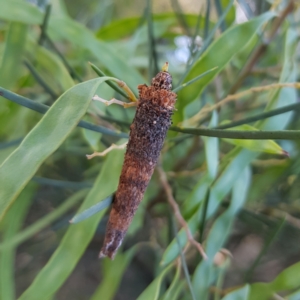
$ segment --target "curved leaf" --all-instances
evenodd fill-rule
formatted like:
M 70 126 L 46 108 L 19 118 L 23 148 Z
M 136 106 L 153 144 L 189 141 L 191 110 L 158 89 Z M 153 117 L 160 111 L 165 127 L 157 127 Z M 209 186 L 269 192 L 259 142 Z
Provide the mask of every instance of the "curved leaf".
M 129 17 L 131 18 L 126 18 L 119 20 L 117 20 L 99 29 L 97 33 L 97 37 L 106 40 L 111 40 L 123 38 L 127 36 L 132 34 L 133 31 L 137 29 L 140 23 L 141 19 L 140 17 Z M 178 21 L 175 13 L 164 13 L 160 14 L 153 14 L 153 22 L 160 21 L 166 21 L 171 23 L 169 24 L 177 28 L 178 26 Z M 198 17 L 198 15 L 194 14 L 184 14 L 185 19 L 188 25 L 192 27 L 192 26 L 196 26 Z M 202 28 L 204 27 L 205 17 L 201 17 L 199 27 Z M 208 21 L 212 24 L 209 26 L 213 26 L 212 22 Z
M 62 16 L 62 14 L 56 15 L 52 14 L 49 19 L 48 30 L 50 37 L 59 37 L 65 39 L 80 49 L 88 49 L 97 59 L 106 68 L 115 76 L 121 79 L 126 79 L 127 84 L 131 87 L 133 87 L 144 82 L 144 78 L 133 68 L 129 66 L 127 61 L 121 58 L 113 47 L 106 43 L 97 39 L 91 31 L 83 25 L 75 21 L 68 17 Z M 27 24 L 42 24 L 44 15 L 37 7 L 23 1 L 13 0 L 12 1 L 0 0 L 0 19 L 11 21 L 12 20 L 21 22 Z
M 74 216 L 70 221 L 70 223 L 75 224 L 80 222 L 90 217 L 104 209 L 108 207 L 109 207 L 112 202 L 112 196 L 109 196 L 100 202 L 87 209 L 80 213 Z
M 25 1 L 12 0 L 8 1 L 4 0 L 0 0 L 0 4 L 1 8 L 0 13 L 0 19 L 10 21 L 19 22 L 27 24 L 41 24 L 43 20 L 43 13 L 35 6 Z
M 33 199 L 33 195 L 36 189 L 36 184 L 29 184 L 20 195 L 15 203 L 3 221 L 3 225 L 2 238 L 4 242 L 8 241 L 16 235 L 22 225 L 28 210 Z M 15 291 L 14 280 L 15 264 L 16 244 L 9 247 L 0 251 L 0 299 L 12 300 L 15 299 Z
M 103 260 L 103 279 L 99 286 L 91 298 L 91 300 L 96 300 L 103 299 L 108 300 L 112 299 L 117 291 L 123 275 L 131 261 L 134 255 L 138 248 L 134 246 L 128 250 L 124 253 L 118 253 L 113 261 L 107 258 Z
M 44 160 L 54 152 L 67 137 L 84 115 L 90 103 L 92 97 L 101 83 L 111 77 L 102 77 L 79 84 L 70 89 L 61 96 L 47 112 L 40 121 L 29 133 L 24 139 L 20 145 L 3 163 L 0 167 L 0 180 L 2 188 L 0 190 L 0 220 L 27 183 L 35 173 Z
M 97 59 L 107 69 L 116 77 L 126 81 L 127 85 L 133 88 L 139 84 L 143 83 L 146 80 L 141 76 L 137 70 L 130 66 L 126 60 L 122 58 L 112 46 L 105 42 L 97 39 L 93 34 L 93 32 L 86 28 L 81 24 L 72 20 L 73 19 L 52 16 L 49 21 L 49 36 L 58 36 L 69 41 L 69 42 L 77 47 L 89 50 Z M 60 29 L 64 27 L 64 31 Z
M 248 298 L 249 292 L 250 290 L 249 285 L 247 285 L 242 288 L 235 290 L 231 292 L 221 299 L 224 300 L 247 300 Z
M 163 270 L 152 282 L 143 292 L 137 299 L 138 300 L 155 300 L 159 299 L 160 290 L 163 278 L 164 278 L 171 269 L 174 266 L 171 264 Z
M 81 190 L 65 200 L 62 204 L 50 213 L 41 218 L 37 221 L 16 234 L 11 238 L 6 241 L 0 242 L 0 250 L 6 249 L 10 247 L 16 247 L 23 242 L 30 238 L 56 220 L 64 214 L 68 210 L 78 202 L 84 198 L 89 191 L 85 189 Z
M 28 39 L 26 47 L 31 56 L 37 64 L 36 67 L 38 72 L 44 79 L 59 95 L 61 91 L 65 91 L 73 86 L 74 86 L 74 82 L 68 71 L 64 65 L 61 61 L 56 55 L 45 48 L 35 44 L 35 43 L 32 39 Z
M 7 88 L 13 88 L 15 83 L 18 79 L 18 74 L 20 73 L 21 65 L 21 61 L 27 34 L 27 27 L 25 24 L 12 22 L 9 27 L 5 43 L 5 48 L 4 53 L 2 59 L 2 63 L 0 66 L 0 86 Z
M 46 299 L 56 293 L 60 287 L 72 272 L 83 253 L 90 242 L 95 232 L 99 222 L 106 211 L 101 211 L 100 213 L 78 224 L 70 226 L 62 241 L 44 268 L 39 273 L 31 285 L 21 296 L 18 300 L 35 300 Z M 114 192 L 117 187 L 119 176 L 121 169 L 124 155 L 124 151 L 111 152 L 107 157 L 92 189 L 83 203 L 79 211 L 83 211 L 95 204 L 101 199 L 105 198 Z
M 227 139 L 222 139 L 225 141 L 236 146 L 239 146 L 246 149 L 257 152 L 261 152 L 266 153 L 283 155 L 288 156 L 287 152 L 281 148 L 281 146 L 274 141 L 272 140 L 247 140 Z M 252 131 L 259 130 L 253 126 L 246 124 L 243 125 L 234 127 L 233 130 Z

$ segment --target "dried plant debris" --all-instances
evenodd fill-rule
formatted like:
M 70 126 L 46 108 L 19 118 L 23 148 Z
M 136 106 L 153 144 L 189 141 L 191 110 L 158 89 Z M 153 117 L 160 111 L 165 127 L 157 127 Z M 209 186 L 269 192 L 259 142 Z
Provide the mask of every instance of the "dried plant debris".
M 167 63 L 162 70 L 152 79 L 152 83 L 149 87 L 144 84 L 138 86 L 139 92 L 139 99 L 134 119 L 130 129 L 130 134 L 123 166 L 117 191 L 115 195 L 107 226 L 104 244 L 100 253 L 100 257 L 109 256 L 112 260 L 120 246 L 143 196 L 151 178 L 159 157 L 166 135 L 167 131 L 171 124 L 171 117 L 173 113 L 176 100 L 176 94 L 171 91 L 172 87 L 172 76 L 167 72 Z

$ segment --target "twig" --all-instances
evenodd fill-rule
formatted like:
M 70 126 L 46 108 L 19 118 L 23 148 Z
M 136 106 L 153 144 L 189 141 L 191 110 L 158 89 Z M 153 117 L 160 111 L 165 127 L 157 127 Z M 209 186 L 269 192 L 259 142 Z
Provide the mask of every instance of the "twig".
M 226 129 L 234 127 L 241 125 L 250 123 L 268 118 L 285 113 L 291 111 L 300 109 L 300 103 L 298 102 L 293 104 L 285 106 L 280 107 L 276 109 L 268 111 L 249 117 L 221 125 L 214 128 L 212 129 Z
M 289 130 L 269 131 L 251 130 L 253 131 L 235 130 L 209 129 L 210 128 L 188 128 L 172 126 L 170 130 L 178 132 L 186 133 L 195 135 L 204 136 L 216 137 L 221 138 L 238 139 L 253 140 L 263 140 L 267 139 L 276 140 L 300 140 L 300 130 Z
M 42 114 L 45 114 L 49 108 L 50 107 L 46 105 L 32 100 L 19 95 L 9 91 L 1 87 L 0 88 L 0 97 L 2 96 L 3 97 L 18 104 L 38 112 Z M 106 135 L 124 138 L 128 138 L 128 134 L 118 131 L 114 131 L 105 127 L 97 125 L 82 120 L 76 125 L 79 127 L 98 132 L 102 133 Z
M 117 99 L 113 98 L 110 100 L 106 100 L 96 95 L 92 98 L 92 100 L 101 102 L 108 106 L 112 104 L 117 104 L 123 106 L 125 108 L 131 107 L 133 106 L 137 106 L 138 102 L 135 102 L 127 103 Z
M 41 76 L 36 69 L 29 61 L 25 60 L 23 62 L 26 67 L 30 72 L 31 74 L 34 78 L 39 84 L 53 99 L 54 100 L 58 98 L 58 96 L 48 84 Z
M 92 159 L 93 157 L 100 156 L 104 156 L 113 150 L 118 149 L 124 149 L 126 147 L 127 143 L 127 142 L 121 145 L 112 144 L 111 146 L 102 152 L 94 152 L 94 153 L 90 155 L 86 155 L 86 156 L 88 159 Z
M 185 229 L 187 236 L 189 242 L 196 247 L 204 259 L 207 259 L 207 256 L 201 244 L 196 241 L 193 236 L 189 228 L 187 223 L 182 216 L 179 207 L 174 198 L 172 192 L 172 190 L 168 182 L 166 174 L 162 168 L 163 167 L 157 166 L 156 168 L 159 174 L 160 180 L 163 187 L 166 193 L 167 197 L 167 199 L 173 210 L 176 218 L 182 227 Z
M 202 166 L 202 167 L 197 168 L 193 170 L 184 170 L 179 172 L 175 172 L 171 171 L 167 172 L 167 174 L 168 176 L 176 178 L 181 177 L 193 176 L 202 172 L 206 169 L 206 166 Z
M 48 25 L 49 18 L 51 13 L 51 4 L 48 4 L 46 7 L 45 13 L 42 25 L 40 26 L 41 30 L 41 32 L 40 36 L 39 41 L 38 40 L 39 45 L 43 45 L 44 42 L 46 38 L 46 34 Z
M 230 102 L 231 102 L 235 101 L 252 93 L 262 92 L 278 88 L 286 88 L 284 87 L 292 88 L 296 88 L 300 89 L 300 82 L 295 82 L 293 83 L 275 83 L 263 86 L 257 87 L 253 87 L 240 93 L 234 94 L 229 95 L 217 103 L 211 106 L 205 107 L 198 112 L 198 113 L 188 120 L 188 123 L 191 124 L 198 123 L 198 121 L 211 112 Z
M 108 81 L 104 82 L 108 85 L 118 93 L 122 95 L 124 97 L 129 100 L 129 97 L 125 91 L 119 87 L 116 83 Z M 107 75 L 95 65 L 93 63 L 89 62 L 89 64 L 91 67 L 99 77 L 106 77 Z

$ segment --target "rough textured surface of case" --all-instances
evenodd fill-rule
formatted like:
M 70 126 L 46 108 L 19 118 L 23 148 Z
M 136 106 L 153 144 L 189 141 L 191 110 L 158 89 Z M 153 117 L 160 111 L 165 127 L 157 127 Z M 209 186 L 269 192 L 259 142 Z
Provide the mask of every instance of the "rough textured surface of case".
M 176 100 L 176 94 L 171 92 L 172 84 L 172 77 L 167 71 L 161 71 L 152 80 L 151 86 L 143 85 L 138 85 L 139 93 L 139 100 L 134 120 L 130 128 L 130 134 L 123 166 L 117 191 L 115 195 L 106 230 L 104 244 L 100 253 L 100 257 L 107 256 L 113 259 L 117 251 L 120 246 L 148 185 L 159 157 L 166 135 L 168 129 L 171 124 L 171 118 Z

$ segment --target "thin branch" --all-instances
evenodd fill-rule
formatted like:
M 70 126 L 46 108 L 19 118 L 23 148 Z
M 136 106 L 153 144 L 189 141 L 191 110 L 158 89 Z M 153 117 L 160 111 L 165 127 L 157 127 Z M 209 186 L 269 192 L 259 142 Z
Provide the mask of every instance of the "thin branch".
M 229 95 L 217 103 L 211 106 L 207 106 L 203 108 L 195 115 L 187 121 L 188 123 L 193 124 L 198 123 L 199 120 L 206 116 L 206 115 L 228 103 L 239 100 L 241 98 L 253 93 L 263 92 L 279 88 L 295 88 L 300 89 L 300 82 L 295 82 L 293 83 L 275 83 L 263 86 L 255 87 L 253 87 L 249 89 L 239 93 Z
M 159 71 L 157 60 L 156 46 L 153 28 L 152 9 L 152 0 L 147 0 L 147 21 L 148 37 L 149 57 L 149 79 L 151 82 L 151 78 L 156 75 Z
M 186 133 L 194 135 L 199 135 L 206 136 L 223 138 L 240 139 L 278 139 L 289 140 L 300 139 L 300 131 L 296 130 L 272 131 L 242 131 L 224 130 L 218 129 L 196 128 L 186 128 L 174 126 L 170 126 L 170 130 L 178 132 Z M 26 107 L 43 114 L 45 114 L 49 108 L 49 106 L 42 104 L 36 102 L 29 99 L 16 94 L 5 89 L 0 86 L 0 96 L 1 96 L 9 100 Z M 128 134 L 122 132 L 114 131 L 105 127 L 97 125 L 81 120 L 77 126 L 94 131 L 102 133 L 106 135 L 118 137 L 123 138 L 128 138 Z
M 30 72 L 31 74 L 34 78 L 39 84 L 51 97 L 54 101 L 57 97 L 58 99 L 58 96 L 52 89 L 45 81 L 40 75 L 36 69 L 29 61 L 25 60 L 23 62 L 24 64 Z
M 207 256 L 201 244 L 196 241 L 193 236 L 191 232 L 187 223 L 182 216 L 178 205 L 174 199 L 171 187 L 168 182 L 167 177 L 162 167 L 158 166 L 157 165 L 157 170 L 159 174 L 160 180 L 163 187 L 167 196 L 168 201 L 171 207 L 172 207 L 176 218 L 182 227 L 185 229 L 187 237 L 189 242 L 196 247 L 204 259 L 207 259 Z
M 24 106 L 30 109 L 38 112 L 42 114 L 45 114 L 49 108 L 49 106 L 34 101 L 14 93 L 7 90 L 1 87 L 0 88 L 0 96 L 1 96 L 20 105 Z M 123 138 L 128 138 L 128 134 L 122 132 L 116 131 L 97 125 L 81 120 L 78 124 L 77 126 L 80 127 L 94 131 L 102 133 L 106 135 L 118 137 Z
M 208 208 L 210 192 L 210 188 L 209 187 L 206 193 L 204 201 L 202 214 L 201 219 L 200 231 L 200 235 L 199 239 L 201 243 L 203 240 L 205 224 L 206 224 L 207 208 Z
M 206 75 L 218 68 L 217 66 L 197 76 L 191 80 L 178 86 L 174 89 L 173 90 L 174 93 L 177 93 L 182 89 L 192 84 Z
M 40 26 L 41 30 L 41 32 L 40 36 L 39 41 L 38 40 L 39 45 L 43 45 L 44 42 L 46 38 L 47 34 L 46 32 L 47 32 L 48 23 L 51 11 L 51 4 L 48 4 L 46 7 L 45 13 L 42 25 Z
M 50 46 L 53 50 L 59 57 L 60 58 L 67 69 L 72 77 L 80 82 L 82 82 L 83 81 L 81 77 L 77 73 L 73 67 L 69 64 L 67 60 L 64 56 L 58 49 L 55 44 L 45 32 L 45 36 Z
M 95 95 L 92 99 L 92 100 L 101 102 L 105 104 L 107 106 L 112 105 L 110 104 L 115 104 L 123 106 L 125 108 L 134 107 L 132 106 L 137 106 L 138 102 L 135 102 L 127 103 L 117 99 L 113 98 L 110 100 L 106 100 L 102 98 L 97 95 Z
M 234 127 L 245 124 L 251 123 L 256 121 L 261 120 L 274 116 L 282 114 L 291 111 L 300 109 L 300 102 L 298 102 L 293 104 L 285 106 L 272 110 L 258 114 L 254 115 L 254 116 L 239 120 L 233 122 L 218 126 L 212 129 L 226 129 Z
M 119 145 L 113 144 L 105 150 L 102 152 L 94 152 L 94 153 L 90 155 L 86 155 L 87 158 L 90 159 L 91 159 L 97 156 L 104 156 L 110 152 L 116 149 L 124 149 L 127 145 L 127 143 L 126 143 Z
M 187 128 L 172 126 L 170 130 L 178 132 L 187 133 L 189 134 L 221 138 L 236 139 L 262 140 L 268 139 L 275 140 L 295 140 L 300 139 L 300 130 L 293 130 L 271 131 L 264 131 L 256 130 L 252 131 L 230 130 L 215 129 L 199 128 Z
M 108 80 L 106 82 L 107 86 L 108 85 L 117 92 L 123 96 L 127 99 L 133 102 L 136 102 L 137 100 L 136 96 L 134 94 L 129 88 L 123 81 L 119 81 L 116 85 L 115 83 Z M 89 62 L 89 63 L 92 68 L 100 78 L 101 77 L 107 76 L 106 74 L 95 65 L 93 63 Z
M 54 186 L 57 187 L 62 188 L 73 189 L 77 190 L 78 189 L 90 188 L 94 185 L 93 184 L 92 182 L 76 182 L 70 181 L 56 180 L 42 177 L 34 176 L 32 179 L 32 181 L 36 182 L 42 185 Z

